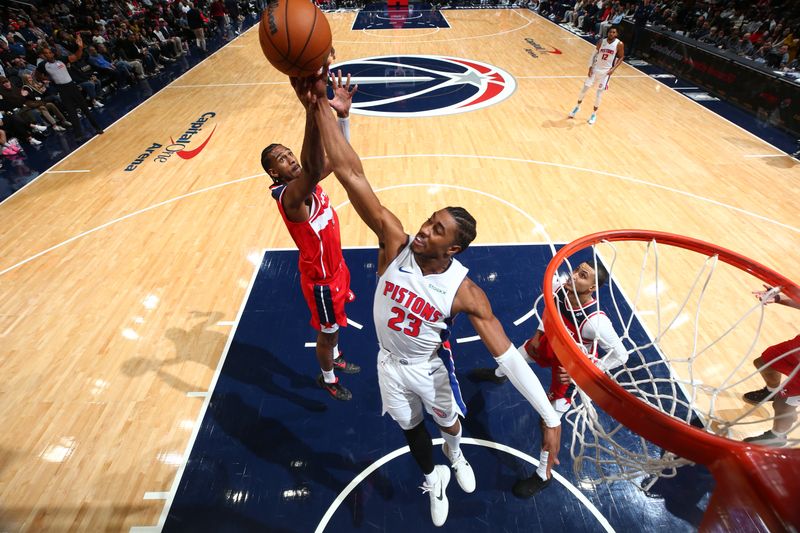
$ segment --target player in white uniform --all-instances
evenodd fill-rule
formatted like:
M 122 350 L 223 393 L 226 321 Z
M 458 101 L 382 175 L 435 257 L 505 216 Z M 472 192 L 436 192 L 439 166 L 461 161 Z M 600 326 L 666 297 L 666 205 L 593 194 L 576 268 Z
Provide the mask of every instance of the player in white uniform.
M 607 90 L 610 78 L 613 73 L 622 62 L 624 58 L 624 43 L 617 38 L 618 30 L 613 26 L 608 32 L 606 39 L 602 39 L 597 43 L 595 52 L 589 63 L 588 76 L 580 93 L 577 104 L 567 117 L 574 118 L 578 112 L 585 95 L 592 86 L 598 85 L 593 112 L 588 121 L 591 126 L 596 120 L 596 114 L 599 107 L 603 91 Z
M 608 317 L 599 308 L 594 292 L 608 280 L 608 273 L 601 263 L 596 263 L 596 268 L 584 261 L 573 271 L 571 276 L 559 280 L 555 288 L 555 299 L 561 313 L 564 325 L 586 354 L 594 359 L 602 370 L 606 371 L 625 364 L 629 354 Z M 570 380 L 564 379 L 565 375 L 541 322 L 534 336 L 518 348 L 523 357 L 530 362 L 535 362 L 541 366 L 551 368 L 551 383 L 548 396 L 559 417 L 570 408 Z M 530 497 L 550 482 L 540 469 L 530 477 L 517 482 L 514 487 L 514 493 L 521 497 Z M 502 367 L 474 369 L 470 374 L 474 379 L 501 384 L 508 380 Z
M 374 302 L 374 316 L 379 342 L 378 371 L 383 407 L 402 428 L 412 455 L 425 476 L 423 491 L 429 494 L 433 524 L 439 527 L 446 522 L 449 506 L 445 491 L 451 475 L 447 466 L 434 464 L 431 437 L 424 425 L 423 410 L 429 412 L 439 426 L 445 442 L 443 450 L 450 461 L 459 485 L 468 493 L 475 489 L 474 475 L 460 448 L 461 426 L 458 416 L 466 412 L 455 376 L 447 340 L 449 320 L 459 313 L 465 313 L 488 349 L 513 383 L 545 420 L 543 446 L 550 453 L 546 461 L 548 476 L 552 465 L 557 462 L 561 431 L 559 418 L 548 401 L 540 382 L 506 335 L 483 291 L 466 276 L 468 270 L 453 257 L 465 249 L 476 236 L 475 219 L 463 208 L 448 207 L 432 214 L 413 238 L 406 234 L 399 219 L 382 205 L 366 179 L 360 159 L 343 137 L 327 104 L 323 80 L 307 79 L 297 85 L 298 97 L 313 111 L 333 172 L 342 184 L 357 213 L 377 236 L 379 241 L 378 264 L 379 279 Z

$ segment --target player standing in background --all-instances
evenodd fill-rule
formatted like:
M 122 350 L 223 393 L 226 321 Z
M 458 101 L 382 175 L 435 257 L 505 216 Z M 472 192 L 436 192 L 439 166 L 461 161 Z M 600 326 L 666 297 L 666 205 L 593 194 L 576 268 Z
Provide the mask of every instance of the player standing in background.
M 448 207 L 434 212 L 413 238 L 407 234 L 398 218 L 381 204 L 365 176 L 360 158 L 341 134 L 326 102 L 320 79 L 300 80 L 306 87 L 298 86 L 298 97 L 315 118 L 334 173 L 345 189 L 355 210 L 378 238 L 378 281 L 373 304 L 373 316 L 379 343 L 377 369 L 383 407 L 401 427 L 413 457 L 424 474 L 423 492 L 429 493 L 432 521 L 438 527 L 445 523 L 449 509 L 445 490 L 452 475 L 446 465 L 434 465 L 432 439 L 424 424 L 424 410 L 433 417 L 445 441 L 443 451 L 450 461 L 458 483 L 466 493 L 475 490 L 474 474 L 460 447 L 462 429 L 459 419 L 467 411 L 460 394 L 448 340 L 452 318 L 462 311 L 467 316 L 489 351 L 516 387 L 544 419 L 543 447 L 549 454 L 540 467 L 549 478 L 552 465 L 557 462 L 561 432 L 560 419 L 548 401 L 540 382 L 506 335 L 483 291 L 467 277 L 467 270 L 454 256 L 467 248 L 476 235 L 476 221 L 464 208 Z
M 586 94 L 592 86 L 597 85 L 596 98 L 592 114 L 587 122 L 591 125 L 596 122 L 596 114 L 600 104 L 603 92 L 608 89 L 608 84 L 611 76 L 624 59 L 624 43 L 617 38 L 618 32 L 617 27 L 613 27 L 608 30 L 607 39 L 602 39 L 597 43 L 595 52 L 590 60 L 588 74 L 578 98 L 577 104 L 568 116 L 570 119 L 575 117 Z
M 316 123 L 310 111 L 306 116 L 306 125 L 300 165 L 290 149 L 279 144 L 271 144 L 262 151 L 261 164 L 273 181 L 270 190 L 285 224 L 300 253 L 298 265 L 302 291 L 311 312 L 311 325 L 317 330 L 316 355 L 322 371 L 316 382 L 337 400 L 351 400 L 352 393 L 338 382 L 334 369 L 349 374 L 360 372 L 360 367 L 345 360 L 338 348 L 338 329 L 347 325 L 345 303 L 354 300 L 350 287 L 350 274 L 342 255 L 338 217 L 327 196 L 318 183 L 330 173 Z M 350 87 L 350 76 L 344 84 L 340 73 L 334 80 L 334 99 L 328 103 L 337 111 L 339 126 L 349 141 L 349 111 L 357 86 Z

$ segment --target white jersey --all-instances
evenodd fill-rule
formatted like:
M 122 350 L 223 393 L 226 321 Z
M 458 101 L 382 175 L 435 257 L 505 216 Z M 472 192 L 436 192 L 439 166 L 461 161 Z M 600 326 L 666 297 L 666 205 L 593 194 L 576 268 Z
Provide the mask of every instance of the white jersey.
M 410 238 L 408 244 L 390 264 L 378 281 L 374 299 L 373 310 L 374 322 L 379 343 L 382 350 L 411 362 L 418 360 L 427 360 L 436 353 L 447 337 L 453 300 L 468 271 L 459 261 L 453 259 L 449 267 L 442 273 L 423 276 L 421 269 L 415 261 Z
M 604 38 L 601 42 L 599 49 L 592 68 L 599 71 L 610 70 L 613 66 L 615 57 L 616 57 L 618 45 L 620 41 L 617 39 L 610 43 Z

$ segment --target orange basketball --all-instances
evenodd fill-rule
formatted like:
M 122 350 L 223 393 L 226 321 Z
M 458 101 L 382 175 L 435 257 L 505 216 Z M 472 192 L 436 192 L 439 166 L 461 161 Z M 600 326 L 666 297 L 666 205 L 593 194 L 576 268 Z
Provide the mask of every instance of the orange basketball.
M 332 45 L 332 37 L 329 23 L 320 9 L 309 0 L 272 0 L 262 15 L 259 30 L 259 39 L 263 53 L 272 65 L 281 72 L 290 76 L 309 76 L 317 72 L 330 52 Z

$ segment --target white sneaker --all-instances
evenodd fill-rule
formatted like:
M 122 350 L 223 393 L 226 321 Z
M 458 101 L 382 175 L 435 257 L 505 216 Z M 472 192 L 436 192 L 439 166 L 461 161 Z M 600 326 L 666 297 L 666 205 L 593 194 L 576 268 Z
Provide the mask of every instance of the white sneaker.
M 36 124 L 31 124 L 31 128 L 38 132 L 43 132 L 47 130 L 47 127 L 45 126 L 40 125 Z
M 426 482 L 420 487 L 424 492 L 429 494 L 431 509 L 431 515 L 433 523 L 436 527 L 441 527 L 446 521 L 449 509 L 449 502 L 446 495 L 446 488 L 449 483 L 451 475 L 449 469 L 444 465 L 436 465 L 433 470 L 438 476 L 437 481 L 431 486 Z
M 593 113 L 592 114 L 588 120 L 589 121 L 587 121 L 589 125 L 593 125 L 596 121 L 596 115 L 597 114 Z
M 578 112 L 579 110 L 579 106 L 576 105 L 570 113 L 569 112 L 568 118 L 574 118 Z
M 474 473 L 472 468 L 465 458 L 463 452 L 459 450 L 459 455 L 455 458 L 452 457 L 446 442 L 442 446 L 443 454 L 449 459 L 457 481 L 462 490 L 467 493 L 472 493 L 476 487 L 476 482 Z
M 42 144 L 43 143 L 35 138 L 31 137 L 28 141 L 32 146 L 37 146 Z
M 52 126 L 53 130 L 57 132 L 64 132 L 65 130 L 65 128 L 57 124 Z
M 96 99 L 93 103 L 93 106 L 97 108 L 103 108 L 104 106 L 104 104 L 97 100 Z

